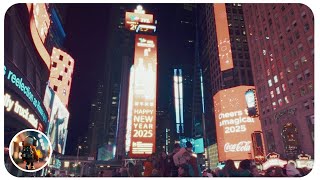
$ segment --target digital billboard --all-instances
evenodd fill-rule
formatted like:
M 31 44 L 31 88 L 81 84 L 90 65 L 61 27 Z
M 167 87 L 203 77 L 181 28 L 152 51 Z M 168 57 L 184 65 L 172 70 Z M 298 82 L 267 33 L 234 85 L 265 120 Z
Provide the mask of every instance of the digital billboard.
M 136 34 L 135 39 L 134 67 L 133 94 L 132 120 L 131 143 L 129 157 L 146 157 L 155 152 L 156 124 L 156 96 L 157 74 L 157 36 L 148 35 Z
M 68 127 L 69 113 L 67 109 L 56 94 L 52 97 L 54 98 L 51 113 L 50 120 L 47 132 L 47 136 L 48 136 L 52 145 L 53 150 L 59 153 L 64 154 L 64 151 L 67 137 Z
M 98 148 L 98 152 L 97 159 L 99 161 L 107 161 L 113 158 L 113 145 L 103 145 L 102 147 Z
M 220 63 L 220 67 L 221 71 L 223 71 L 234 68 L 233 67 L 233 62 L 231 48 L 229 33 L 229 28 L 227 18 L 226 7 L 224 3 L 216 3 L 212 6 L 214 6 L 214 13 L 215 19 L 216 31 L 218 46 L 219 57 Z
M 139 24 L 153 24 L 153 15 L 151 14 L 145 14 L 129 12 L 126 12 L 125 19 L 125 28 L 131 31 L 135 31 L 137 28 Z
M 216 127 L 219 161 L 225 161 L 228 159 L 237 160 L 248 159 L 252 159 L 254 154 L 253 149 L 253 144 L 251 136 L 255 131 L 261 131 L 261 126 L 260 121 L 258 117 L 250 117 L 248 108 L 250 108 L 251 103 L 248 104 L 246 100 L 246 94 L 248 90 L 254 89 L 254 86 L 239 86 L 219 91 L 213 98 L 214 106 L 214 111 Z
M 53 98 L 55 93 L 54 92 L 49 86 L 46 86 L 46 89 L 44 98 L 43 103 L 46 109 L 46 110 L 48 113 L 49 118 L 50 118 L 52 106 L 53 106 L 53 102 L 54 98 Z

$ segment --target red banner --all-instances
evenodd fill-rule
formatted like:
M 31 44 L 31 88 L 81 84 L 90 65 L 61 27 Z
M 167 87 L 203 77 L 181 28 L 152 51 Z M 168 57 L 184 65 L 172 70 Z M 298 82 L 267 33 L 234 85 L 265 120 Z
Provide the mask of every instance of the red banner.
M 133 158 L 144 158 L 150 155 L 155 152 L 156 124 L 156 94 L 157 72 L 157 36 L 136 34 L 135 41 L 134 69 L 133 97 L 132 120 L 131 143 L 129 156 Z

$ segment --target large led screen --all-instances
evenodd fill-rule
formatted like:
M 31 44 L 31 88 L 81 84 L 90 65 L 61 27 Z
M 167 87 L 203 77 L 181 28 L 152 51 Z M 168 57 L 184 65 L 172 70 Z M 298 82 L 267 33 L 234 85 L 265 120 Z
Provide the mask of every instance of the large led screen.
M 246 93 L 250 90 L 254 89 L 254 86 L 239 86 L 237 87 L 231 88 L 219 91 L 213 98 L 214 104 L 214 111 L 216 126 L 218 150 L 219 161 L 225 161 L 229 159 L 236 160 L 248 159 L 252 159 L 254 154 L 253 149 L 253 145 L 251 135 L 256 131 L 261 131 L 261 126 L 260 121 L 258 117 L 250 117 L 249 113 L 252 102 L 246 102 Z
M 130 12 L 126 12 L 125 23 L 125 28 L 131 31 L 135 31 L 137 29 L 138 25 L 142 23 L 143 24 L 152 24 L 153 22 L 153 15 L 151 14 L 143 14 Z
M 57 95 L 54 95 L 54 98 L 52 107 L 50 120 L 47 132 L 47 136 L 48 136 L 52 145 L 53 150 L 59 153 L 64 154 L 65 144 L 66 144 L 68 127 L 69 113 L 67 109 L 61 101 Z
M 134 69 L 133 95 L 132 120 L 131 143 L 129 157 L 146 157 L 155 152 L 156 124 L 156 96 L 157 74 L 157 37 L 149 35 L 136 34 L 135 39 Z
M 218 45 L 219 58 L 220 62 L 220 67 L 221 71 L 223 71 L 234 68 L 233 67 L 233 62 L 231 48 L 229 33 L 229 28 L 228 24 L 226 11 L 226 7 L 224 3 L 216 3 L 212 6 L 214 6 L 214 12 L 215 20 L 216 30 Z

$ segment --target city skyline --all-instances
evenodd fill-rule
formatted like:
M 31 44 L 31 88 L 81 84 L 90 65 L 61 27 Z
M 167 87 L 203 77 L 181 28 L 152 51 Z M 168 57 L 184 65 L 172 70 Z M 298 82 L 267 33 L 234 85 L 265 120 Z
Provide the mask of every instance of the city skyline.
M 20 130 L 31 128 L 44 132 L 52 142 L 53 157 L 45 172 L 65 161 L 74 161 L 74 175 L 86 173 L 92 175 L 98 172 L 88 167 L 99 167 L 103 172 L 111 166 L 128 165 L 128 158 L 138 159 L 146 158 L 155 153 L 171 153 L 176 142 L 184 149 L 191 145 L 186 142 L 191 141 L 193 154 L 201 167 L 215 168 L 221 166 L 229 159 L 235 160 L 235 165 L 245 159 L 249 159 L 266 170 L 272 158 L 279 158 L 300 167 L 313 165 L 315 141 L 314 120 L 315 73 L 314 62 L 314 14 L 310 8 L 302 4 L 245 4 L 239 3 L 187 4 L 44 4 L 29 3 L 13 5 L 7 12 L 5 18 L 5 59 L 4 63 L 5 121 L 5 148 L 8 148 L 11 138 Z M 20 173 L 5 159 L 10 173 Z M 308 164 L 298 161 L 302 156 L 308 160 Z

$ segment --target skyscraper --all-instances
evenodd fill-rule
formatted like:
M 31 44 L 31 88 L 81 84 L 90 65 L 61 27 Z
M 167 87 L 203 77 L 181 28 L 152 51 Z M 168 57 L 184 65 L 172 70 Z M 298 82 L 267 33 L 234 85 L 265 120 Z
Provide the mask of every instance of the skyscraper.
M 89 155 L 93 157 L 96 157 L 97 153 L 97 148 L 105 143 L 105 139 L 101 137 L 105 137 L 105 126 L 104 111 L 105 105 L 106 107 L 104 100 L 104 85 L 102 81 L 98 81 L 95 94 L 96 93 L 95 97 L 92 102 L 91 107 L 90 113 L 90 117 L 88 129 L 88 135 Z
M 205 109 L 205 124 L 207 135 L 208 145 L 214 144 L 216 141 L 215 122 L 213 114 L 213 106 L 212 97 L 219 91 L 225 89 L 242 85 L 253 85 L 253 80 L 249 54 L 248 49 L 243 12 L 241 4 L 226 4 L 222 9 L 226 13 L 224 18 L 215 8 L 213 4 L 199 4 L 197 10 L 198 20 L 199 46 L 200 66 L 201 64 L 204 89 Z M 217 34 L 217 25 L 222 22 L 217 18 L 221 18 L 227 21 L 228 31 L 223 32 L 228 32 L 229 40 L 224 38 L 221 42 Z M 220 57 L 228 58 L 232 58 L 233 67 L 229 69 L 225 69 L 225 64 L 220 63 Z M 220 47 L 224 46 L 224 43 L 231 48 L 226 54 L 222 54 Z
M 306 6 L 302 4 L 245 4 L 243 7 L 245 16 L 246 28 L 248 35 L 248 42 L 250 49 L 250 57 L 253 67 L 253 74 L 257 92 L 257 98 L 259 103 L 262 126 L 266 144 L 266 150 L 269 152 L 277 152 L 283 157 L 295 159 L 299 153 L 304 152 L 313 156 L 314 152 L 314 51 L 314 19 L 312 11 Z

